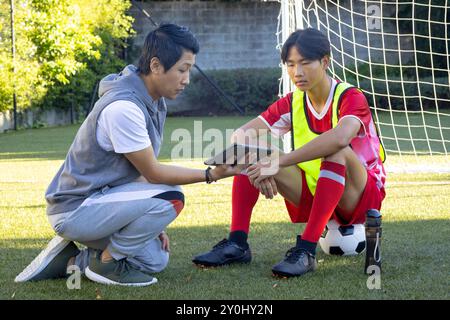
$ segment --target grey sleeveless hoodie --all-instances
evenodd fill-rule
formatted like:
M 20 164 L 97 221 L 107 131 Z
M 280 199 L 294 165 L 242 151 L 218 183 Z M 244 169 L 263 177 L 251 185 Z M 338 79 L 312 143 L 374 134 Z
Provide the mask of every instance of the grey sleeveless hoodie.
M 113 187 L 131 182 L 137 178 L 140 174 L 124 155 L 104 150 L 99 146 L 96 138 L 97 120 L 100 114 L 105 107 L 117 100 L 126 100 L 134 103 L 144 112 L 147 129 L 155 156 L 159 154 L 163 136 L 163 131 L 167 110 L 164 98 L 154 101 L 148 93 L 143 81 L 138 75 L 136 66 L 128 65 L 121 73 L 109 75 L 102 79 L 99 86 L 99 99 L 91 112 L 80 127 L 70 148 L 63 164 L 51 182 L 45 194 L 47 202 L 47 214 L 50 215 L 75 210 L 89 196 L 106 186 Z

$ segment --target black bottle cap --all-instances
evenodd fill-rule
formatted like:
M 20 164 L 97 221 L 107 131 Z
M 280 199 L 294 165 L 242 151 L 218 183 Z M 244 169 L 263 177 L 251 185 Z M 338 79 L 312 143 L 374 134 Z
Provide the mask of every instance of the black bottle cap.
M 375 209 L 371 209 L 367 211 L 366 217 L 369 218 L 380 218 L 382 217 L 381 213 L 377 210 Z

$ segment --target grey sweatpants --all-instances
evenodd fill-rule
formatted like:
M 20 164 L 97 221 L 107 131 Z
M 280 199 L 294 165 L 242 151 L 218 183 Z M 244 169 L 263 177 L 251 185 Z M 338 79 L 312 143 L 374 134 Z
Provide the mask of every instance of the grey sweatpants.
M 66 239 L 86 245 L 89 249 L 82 250 L 75 260 L 75 264 L 79 266 L 82 271 L 87 267 L 92 249 L 108 250 L 115 260 L 119 260 L 125 258 L 134 266 L 145 272 L 160 272 L 168 265 L 169 254 L 164 250 L 158 236 L 177 216 L 177 212 L 171 200 L 183 199 L 181 187 L 139 182 L 133 182 L 112 188 L 106 187 L 89 197 L 76 210 L 59 214 L 48 216 L 50 223 L 57 234 Z

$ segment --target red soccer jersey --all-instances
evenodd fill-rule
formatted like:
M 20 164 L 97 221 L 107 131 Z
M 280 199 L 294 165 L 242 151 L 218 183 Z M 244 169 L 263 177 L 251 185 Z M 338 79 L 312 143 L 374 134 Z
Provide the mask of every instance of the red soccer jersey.
M 352 148 L 358 156 L 361 162 L 367 169 L 369 174 L 376 178 L 378 188 L 384 193 L 384 186 L 386 175 L 382 162 L 379 156 L 379 140 L 368 104 L 364 95 L 356 88 L 345 91 L 340 104 L 338 117 L 340 122 L 344 117 L 353 117 L 359 120 L 362 125 L 358 135 L 351 142 Z M 262 113 L 259 117 L 270 129 L 275 136 L 279 137 L 291 130 L 291 110 L 292 93 L 289 94 L 273 103 L 267 110 Z M 319 114 L 315 111 L 308 97 L 306 98 L 307 106 L 307 116 L 313 131 L 317 133 L 322 133 L 331 129 L 331 124 L 333 97 L 337 81 L 333 79 L 333 83 L 324 110 Z

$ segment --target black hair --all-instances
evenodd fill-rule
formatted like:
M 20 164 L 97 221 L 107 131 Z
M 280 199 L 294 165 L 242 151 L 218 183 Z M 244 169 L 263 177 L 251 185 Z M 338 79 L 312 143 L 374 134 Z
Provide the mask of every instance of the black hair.
M 148 75 L 151 72 L 150 67 L 150 62 L 153 57 L 157 57 L 160 61 L 167 72 L 179 60 L 183 53 L 183 50 L 188 50 L 195 54 L 199 53 L 199 45 L 198 41 L 190 30 L 186 27 L 179 26 L 175 24 L 166 23 L 160 25 L 158 28 L 152 31 L 147 35 L 138 64 L 138 71 L 142 74 Z
M 288 56 L 289 51 L 291 47 L 295 46 L 299 52 L 305 59 L 310 60 L 320 60 L 324 57 L 328 55 L 329 57 L 331 50 L 330 43 L 327 37 L 322 33 L 318 30 L 313 28 L 309 28 L 305 29 L 301 29 L 294 32 L 290 35 L 283 45 L 281 53 L 281 59 L 283 63 L 286 63 Z

